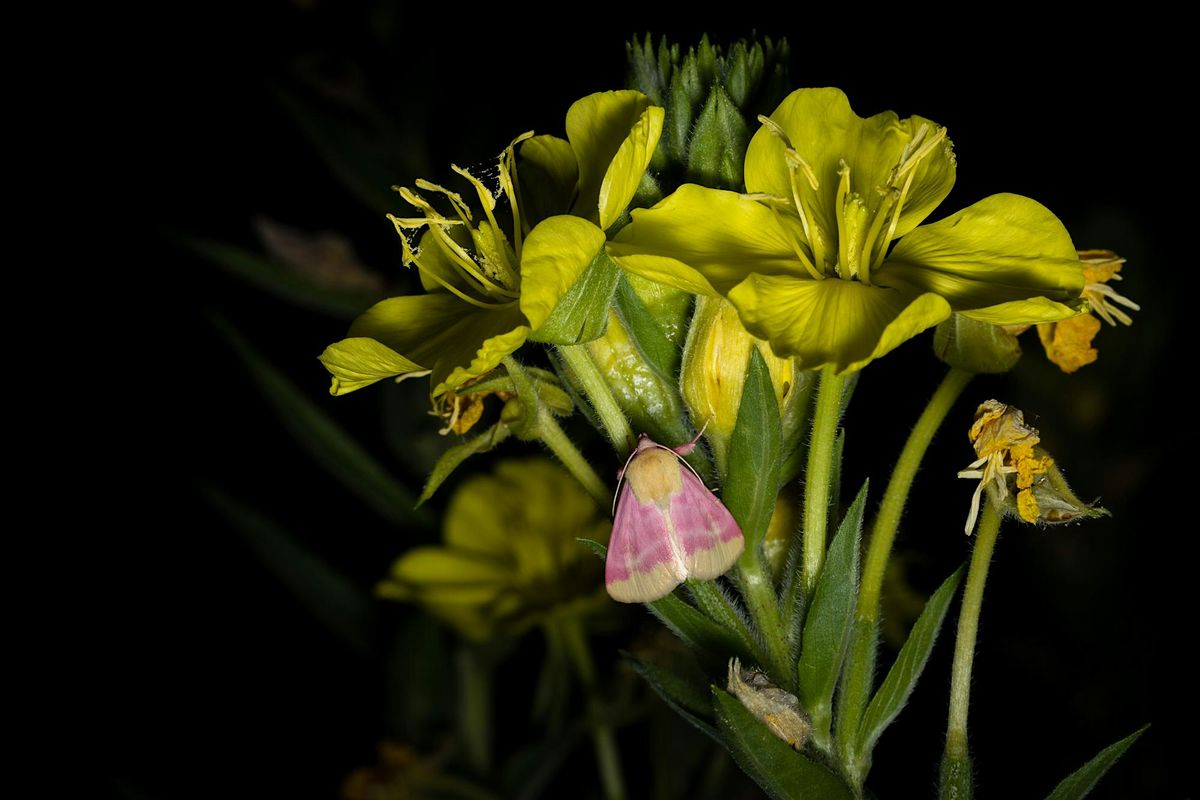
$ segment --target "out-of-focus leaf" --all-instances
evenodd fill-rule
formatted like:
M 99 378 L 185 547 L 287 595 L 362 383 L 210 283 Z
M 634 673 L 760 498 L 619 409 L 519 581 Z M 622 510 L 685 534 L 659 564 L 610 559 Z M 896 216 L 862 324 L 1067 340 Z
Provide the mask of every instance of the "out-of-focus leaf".
M 296 540 L 282 528 L 262 514 L 213 487 L 203 486 L 200 490 L 219 512 L 245 537 L 247 542 L 262 560 L 320 621 L 357 651 L 365 655 L 371 651 L 371 603 L 369 595 Z
M 1149 726 L 1147 725 L 1121 740 L 1107 747 L 1079 769 L 1061 782 L 1047 798 L 1047 800 L 1081 800 L 1087 796 L 1099 781 L 1124 753 L 1145 731 Z
M 276 96 L 342 183 L 361 201 L 374 210 L 383 213 L 395 210 L 401 203 L 391 188 L 398 180 L 410 179 L 429 172 L 424 146 L 420 137 L 406 136 L 388 123 L 386 116 L 371 109 L 352 108 L 345 104 L 340 108 L 333 101 L 322 104 L 312 103 L 294 91 L 277 87 Z M 413 125 L 413 130 L 421 130 L 421 126 Z
M 699 730 L 719 742 L 723 742 L 712 722 L 712 706 L 706 688 L 696 686 L 670 670 L 639 660 L 625 652 L 625 657 L 629 664 L 676 713 Z
M 280 420 L 292 435 L 331 475 L 388 521 L 401 526 L 428 526 L 432 522 L 427 512 L 415 508 L 416 502 L 411 493 L 280 372 L 259 355 L 231 324 L 220 317 L 212 317 L 213 324 L 229 342 L 246 367 L 252 379 L 275 410 Z
M 453 670 L 444 630 L 432 617 L 419 613 L 409 615 L 398 631 L 389 652 L 386 671 L 387 689 L 386 705 L 389 735 L 403 741 L 428 744 L 450 724 L 454 695 Z
M 802 646 L 798 667 L 798 681 L 801 701 L 812 717 L 814 734 L 818 741 L 827 744 L 831 723 L 833 694 L 842 665 L 858 589 L 859 544 L 868 484 L 864 484 L 857 497 L 845 516 L 829 548 L 826 560 L 819 577 L 803 629 Z
M 175 239 L 178 243 L 209 261 L 235 278 L 293 304 L 344 319 L 352 319 L 383 298 L 382 292 L 365 289 L 338 289 L 321 286 L 309 277 L 254 251 L 234 245 L 200 238 L 179 236 Z
M 849 800 L 852 796 L 849 788 L 833 773 L 802 755 L 773 733 L 746 709 L 739 700 L 723 690 L 713 686 L 713 705 L 722 739 L 738 765 L 774 800 Z
M 576 722 L 562 731 L 558 731 L 541 742 L 523 749 L 510 758 L 502 769 L 501 780 L 506 791 L 505 796 L 520 800 L 534 800 L 545 796 L 544 791 L 557 772 L 561 769 L 567 758 L 579 744 L 587 728 L 582 722 Z
M 857 749 L 860 763 L 869 765 L 871 753 L 879 737 L 905 705 L 929 657 L 947 610 L 961 579 L 962 571 L 961 567 L 947 579 L 932 596 L 914 626 L 882 684 L 868 705 L 860 723 L 857 740 Z

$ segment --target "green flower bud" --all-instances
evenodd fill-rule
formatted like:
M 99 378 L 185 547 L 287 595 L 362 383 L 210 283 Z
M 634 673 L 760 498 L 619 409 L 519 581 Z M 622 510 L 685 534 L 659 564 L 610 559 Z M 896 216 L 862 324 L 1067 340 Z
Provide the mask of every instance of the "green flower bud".
M 656 48 L 648 35 L 643 41 L 627 42 L 628 71 L 627 86 L 638 89 L 666 110 L 666 120 L 651 168 L 661 174 L 662 189 L 667 192 L 688 181 L 716 188 L 741 189 L 743 184 L 742 167 L 746 148 L 758 114 L 771 112 L 787 94 L 789 88 L 788 67 L 790 52 L 786 38 L 776 43 L 769 38 L 752 42 L 740 39 L 726 50 L 703 37 L 698 45 L 683 52 L 678 44 L 669 44 L 664 37 Z
M 955 314 L 938 325 L 935 331 L 934 342 L 934 354 L 946 364 L 976 374 L 1006 373 L 1019 361 L 1022 351 L 1015 334 L 1004 327 L 974 320 L 961 314 Z

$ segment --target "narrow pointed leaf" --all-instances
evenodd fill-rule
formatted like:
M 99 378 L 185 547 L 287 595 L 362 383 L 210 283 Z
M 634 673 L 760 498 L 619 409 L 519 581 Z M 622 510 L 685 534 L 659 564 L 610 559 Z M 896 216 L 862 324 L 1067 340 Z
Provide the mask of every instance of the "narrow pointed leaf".
M 860 724 L 857 738 L 859 755 L 863 762 L 869 764 L 871 751 L 882 733 L 900 712 L 907 701 L 927 661 L 951 601 L 958 587 L 963 572 L 961 567 L 947 579 L 928 601 L 882 684 L 868 705 Z
M 360 445 L 355 441 L 282 373 L 261 357 L 230 323 L 219 317 L 213 317 L 213 324 L 229 343 L 246 367 L 251 378 L 274 409 L 279 419 L 296 441 L 336 479 L 388 521 L 402 526 L 425 525 L 432 523 L 425 511 L 415 510 L 416 500 L 398 479 L 389 473 Z
M 678 374 L 681 353 L 680 348 L 671 342 L 654 316 L 638 296 L 626 277 L 622 275 L 616 287 L 616 308 L 629 333 L 630 337 L 653 369 L 660 375 L 666 378 L 675 378 Z
M 368 594 L 291 536 L 287 531 L 265 516 L 215 488 L 206 486 L 200 489 L 212 505 L 243 535 L 250 546 L 267 566 L 320 621 L 357 651 L 365 655 L 371 651 L 371 602 Z
M 1125 738 L 1111 745 L 1103 750 L 1078 770 L 1061 782 L 1047 798 L 1047 800 L 1081 800 L 1087 796 L 1099 781 L 1124 753 L 1145 731 L 1150 726 L 1145 726 Z
M 757 348 L 751 348 L 741 402 L 729 447 L 727 477 L 721 498 L 742 528 L 748 553 L 760 546 L 773 512 L 778 492 L 782 455 L 782 429 L 778 406 L 768 367 Z
M 422 504 L 432 497 L 445 480 L 470 456 L 490 450 L 510 436 L 510 429 L 502 423 L 498 423 L 493 428 L 482 434 L 450 448 L 444 452 L 435 465 L 417 502 Z
M 774 734 L 745 708 L 740 701 L 725 691 L 713 686 L 713 705 L 723 742 L 739 766 L 774 800 L 849 800 L 852 796 L 848 787 L 830 771 L 804 756 Z
M 814 730 L 828 736 L 831 720 L 832 699 L 844 656 L 858 589 L 859 545 L 868 484 L 864 484 L 857 497 L 845 516 L 829 548 L 826 560 L 819 577 L 803 629 L 802 646 L 798 667 L 798 679 L 801 702 L 813 718 Z

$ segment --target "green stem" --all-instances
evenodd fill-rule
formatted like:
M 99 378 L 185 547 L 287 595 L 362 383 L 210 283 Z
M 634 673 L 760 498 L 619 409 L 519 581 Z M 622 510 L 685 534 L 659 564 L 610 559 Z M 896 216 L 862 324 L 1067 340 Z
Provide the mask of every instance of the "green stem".
M 467 647 L 459 649 L 457 661 L 459 684 L 459 709 L 460 735 L 464 744 L 467 761 L 476 772 L 485 773 L 491 768 L 491 671 L 482 654 Z
M 759 554 L 748 547 L 738 562 L 740 587 L 752 619 L 766 646 L 770 663 L 762 665 L 777 684 L 795 692 L 796 671 L 793 666 L 784 625 L 781 618 L 778 599 L 773 581 L 764 568 Z
M 591 720 L 591 730 L 598 769 L 600 774 L 606 800 L 623 800 L 626 796 L 619 753 L 612 728 L 604 719 L 603 702 L 597 689 L 596 668 L 582 627 L 577 617 L 569 617 L 560 621 L 560 628 L 567 652 L 574 665 L 587 699 Z
M 619 455 L 629 454 L 637 444 L 631 427 L 603 376 L 584 345 L 570 345 L 557 348 L 563 363 L 573 374 L 604 428 L 607 436 Z
M 601 508 L 607 509 L 612 500 L 612 492 L 583 457 L 548 411 L 540 410 L 538 416 L 538 435 L 560 461 L 597 501 Z
M 844 769 L 851 770 L 859 759 L 855 747 L 858 727 L 869 697 L 874 675 L 879 622 L 881 588 L 899 524 L 915 475 L 932 440 L 948 413 L 974 375 L 958 368 L 951 368 L 926 406 L 909 436 L 893 471 L 874 524 L 864 563 L 854 622 L 847 654 L 846 674 L 839 697 L 837 742 L 839 757 Z
M 825 556 L 827 523 L 835 444 L 840 414 L 844 377 L 838 375 L 834 366 L 826 366 L 822 373 L 816 408 L 813 416 L 812 431 L 805 480 L 805 493 L 801 581 L 801 590 L 804 597 L 811 598 Z
M 1002 517 L 991 502 L 986 502 L 977 533 L 959 617 L 951 679 L 950 704 L 945 751 L 947 760 L 962 761 L 968 757 L 967 724 L 971 677 L 978 624 L 989 566 L 997 539 Z
M 861 587 L 857 607 L 857 618 L 864 620 L 877 620 L 881 588 L 899 524 L 915 475 L 934 436 L 952 407 L 972 378 L 974 374 L 952 366 L 917 421 L 894 468 L 874 523 L 871 537 L 863 568 Z

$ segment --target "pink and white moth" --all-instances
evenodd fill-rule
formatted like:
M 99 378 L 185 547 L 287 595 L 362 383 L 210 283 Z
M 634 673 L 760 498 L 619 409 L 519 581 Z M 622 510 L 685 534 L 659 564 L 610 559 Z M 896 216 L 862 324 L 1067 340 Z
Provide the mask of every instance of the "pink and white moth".
M 667 595 L 685 579 L 713 579 L 727 571 L 743 552 L 744 536 L 731 514 L 681 457 L 693 451 L 697 439 L 673 449 L 660 445 L 643 433 L 619 476 L 613 526 L 606 559 L 606 588 L 613 600 L 630 603 L 654 601 Z

